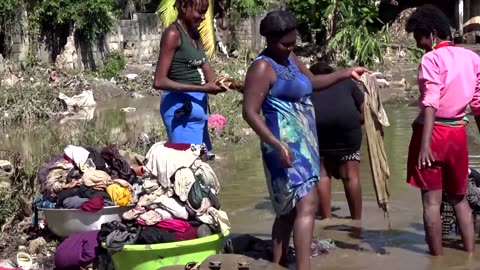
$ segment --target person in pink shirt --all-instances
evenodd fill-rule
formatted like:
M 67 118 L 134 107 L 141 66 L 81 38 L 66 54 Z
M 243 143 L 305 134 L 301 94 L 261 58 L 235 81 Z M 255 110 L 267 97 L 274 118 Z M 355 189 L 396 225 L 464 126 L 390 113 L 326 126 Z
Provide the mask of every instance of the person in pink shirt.
M 411 15 L 406 24 L 406 31 L 413 34 L 418 47 L 426 51 L 418 68 L 418 76 L 420 113 L 412 125 L 413 131 L 409 148 L 407 166 L 407 182 L 421 190 L 423 206 L 423 216 L 426 239 L 431 255 L 443 255 L 442 244 L 440 207 L 442 200 L 442 189 L 448 194 L 449 201 L 453 206 L 463 241 L 464 247 L 467 252 L 473 252 L 475 245 L 474 229 L 471 210 L 465 197 L 468 178 L 468 153 L 466 129 L 468 122 L 466 115 L 467 105 L 471 108 L 478 126 L 480 122 L 480 57 L 472 51 L 460 47 L 456 47 L 451 40 L 452 35 L 449 20 L 439 9 L 432 5 L 425 5 L 420 7 Z

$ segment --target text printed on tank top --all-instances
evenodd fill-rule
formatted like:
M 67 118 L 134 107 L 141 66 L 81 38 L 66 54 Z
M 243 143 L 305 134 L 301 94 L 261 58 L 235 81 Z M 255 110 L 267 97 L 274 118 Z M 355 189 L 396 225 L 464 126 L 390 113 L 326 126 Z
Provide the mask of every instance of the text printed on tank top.
M 205 58 L 200 59 L 202 60 L 189 60 L 187 65 L 189 66 L 187 67 L 197 67 L 202 66 L 205 62 L 206 61 Z

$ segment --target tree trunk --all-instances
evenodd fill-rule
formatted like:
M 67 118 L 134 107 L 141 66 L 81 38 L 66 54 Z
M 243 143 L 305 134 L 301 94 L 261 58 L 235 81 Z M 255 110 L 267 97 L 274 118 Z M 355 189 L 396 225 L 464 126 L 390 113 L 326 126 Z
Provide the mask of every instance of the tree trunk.
M 330 62 L 335 60 L 335 56 L 333 50 L 328 50 L 328 45 L 330 41 L 334 36 L 336 32 L 337 25 L 338 19 L 338 0 L 333 0 L 334 9 L 333 9 L 332 13 L 328 16 L 326 24 L 326 33 L 324 42 L 321 43 L 322 45 L 319 50 L 317 54 L 317 60 L 320 61 Z
M 135 11 L 135 4 L 133 0 L 126 0 L 125 3 L 123 13 L 123 19 L 132 19 Z

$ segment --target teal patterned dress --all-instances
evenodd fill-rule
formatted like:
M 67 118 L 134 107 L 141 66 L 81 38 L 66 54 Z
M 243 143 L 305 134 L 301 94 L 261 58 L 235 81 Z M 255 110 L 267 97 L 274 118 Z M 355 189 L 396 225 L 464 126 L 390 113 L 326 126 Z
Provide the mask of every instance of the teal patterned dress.
M 299 70 L 293 58 L 290 57 L 288 66 L 284 66 L 277 63 L 271 58 L 261 55 L 256 60 L 264 60 L 270 63 L 276 74 L 277 78 L 262 105 L 262 111 L 267 126 L 273 134 L 289 147 L 294 156 L 293 168 L 282 168 L 278 153 L 269 145 L 262 142 L 261 147 L 267 183 L 273 207 L 277 215 L 286 215 L 293 210 L 297 202 L 315 188 L 320 176 L 320 162 L 314 108 L 310 98 L 312 91 L 311 81 Z

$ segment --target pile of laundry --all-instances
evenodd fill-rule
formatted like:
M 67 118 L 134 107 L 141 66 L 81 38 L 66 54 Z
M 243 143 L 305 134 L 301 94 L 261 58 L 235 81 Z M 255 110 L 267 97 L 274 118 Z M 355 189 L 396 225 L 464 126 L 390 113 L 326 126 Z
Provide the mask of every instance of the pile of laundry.
M 38 208 L 56 208 L 79 209 L 91 212 L 97 212 L 105 206 L 124 206 L 134 204 L 137 200 L 135 189 L 140 190 L 141 182 L 134 169 L 142 167 L 143 157 L 119 149 L 115 144 L 107 146 L 100 151 L 93 147 L 68 145 L 63 152 L 39 169 L 37 176 L 42 192 L 42 197 L 36 199 L 35 203 Z M 135 155 L 134 161 L 128 158 Z
M 220 190 L 220 184 L 210 165 L 206 163 L 208 159 L 207 151 L 204 145 L 178 144 L 161 142 L 153 145 L 143 160 L 143 165 L 134 167 L 138 179 L 139 189 L 138 198 L 135 202 L 135 208 L 123 213 L 123 219 L 102 224 L 101 229 L 97 231 L 84 232 L 75 234 L 64 240 L 57 249 L 55 256 L 55 263 L 56 269 L 72 269 L 76 267 L 97 264 L 97 269 L 112 269 L 111 255 L 122 250 L 123 246 L 127 244 L 155 244 L 189 240 L 207 236 L 228 230 L 231 226 L 227 215 L 224 211 L 220 210 L 220 204 L 217 196 Z M 94 187 L 103 188 L 104 181 L 96 181 Z M 99 249 L 101 242 L 105 244 L 105 249 Z M 94 179 L 102 179 L 100 176 Z
M 220 190 L 220 184 L 213 170 L 206 162 L 208 158 L 206 149 L 203 145 L 179 144 L 161 142 L 153 145 L 148 151 L 145 164 L 142 168 L 143 182 L 136 207 L 123 214 L 123 225 L 116 222 L 109 224 L 103 224 L 101 231 L 103 235 L 102 241 L 106 241 L 107 247 L 115 249 L 124 244 L 146 244 L 163 243 L 197 238 L 228 230 L 230 226 L 227 214 L 220 209 L 220 204 L 217 196 Z

